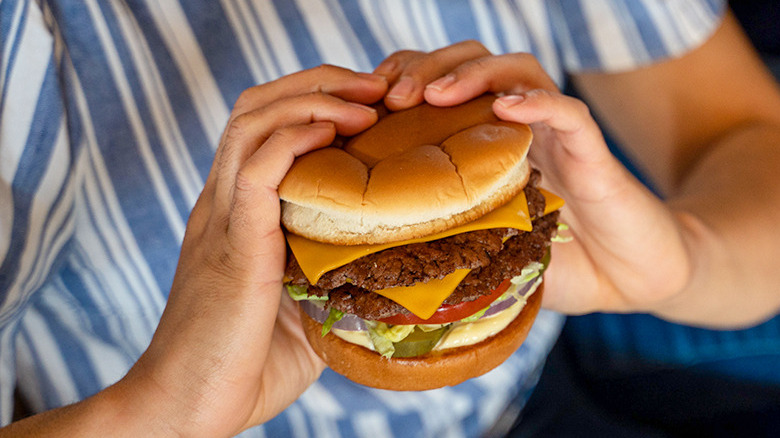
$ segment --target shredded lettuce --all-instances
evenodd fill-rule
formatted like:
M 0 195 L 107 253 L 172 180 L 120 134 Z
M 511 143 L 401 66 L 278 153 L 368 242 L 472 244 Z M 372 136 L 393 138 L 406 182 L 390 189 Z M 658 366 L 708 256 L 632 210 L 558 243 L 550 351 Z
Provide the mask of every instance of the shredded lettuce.
M 376 351 L 385 358 L 391 358 L 395 352 L 395 347 L 394 343 L 400 342 L 413 332 L 416 326 L 414 325 L 389 325 L 385 323 L 372 321 L 366 321 L 369 336 L 373 344 Z
M 377 332 L 376 327 L 369 327 L 368 333 L 376 351 L 381 355 L 387 359 L 391 358 L 395 351 L 395 347 L 392 341 L 384 336 Z
M 513 284 L 517 285 L 521 285 L 526 283 L 538 277 L 543 271 L 545 267 L 544 263 L 536 262 L 531 262 L 521 270 L 521 274 L 515 277 L 510 280 Z
M 573 240 L 573 236 L 562 236 L 559 234 L 561 231 L 565 231 L 569 229 L 569 227 L 567 224 L 559 222 L 557 225 L 557 229 L 558 233 L 550 239 L 553 242 L 566 243 Z
M 388 325 L 388 324 L 379 322 L 374 329 L 377 334 L 393 342 L 399 342 L 408 336 L 413 330 L 414 332 L 415 325 Z
M 446 325 L 449 325 L 447 324 L 420 324 L 415 327 L 417 327 L 424 332 L 429 332 L 434 331 L 440 329 Z
M 509 281 L 513 284 L 501 296 L 488 306 L 472 315 L 462 319 L 459 321 L 467 323 L 476 321 L 483 317 L 487 310 L 494 305 L 499 303 L 513 296 L 517 299 L 525 299 L 517 293 L 527 283 L 535 279 L 538 279 L 544 271 L 549 261 L 549 252 L 541 262 L 532 261 L 522 269 L 520 275 L 514 277 Z
M 289 296 L 294 300 L 297 301 L 311 300 L 312 301 L 327 301 L 329 297 L 325 296 L 310 295 L 309 296 L 307 286 L 286 284 L 285 286 Z
M 491 306 L 492 304 L 487 306 L 481 310 L 467 317 L 460 320 L 460 322 L 473 322 L 481 318 Z M 499 302 L 504 295 L 503 295 L 499 299 L 494 302 Z
M 327 318 L 323 323 L 322 334 L 323 338 L 327 333 L 329 333 L 333 325 L 340 320 L 341 320 L 345 313 L 341 311 L 332 307 L 331 306 L 330 312 Z

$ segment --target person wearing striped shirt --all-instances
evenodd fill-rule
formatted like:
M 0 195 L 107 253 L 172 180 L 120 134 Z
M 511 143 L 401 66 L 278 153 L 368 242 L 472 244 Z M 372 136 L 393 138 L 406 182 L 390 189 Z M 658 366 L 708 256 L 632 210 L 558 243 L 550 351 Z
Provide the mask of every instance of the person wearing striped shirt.
M 273 332 L 276 305 L 258 306 L 257 296 L 277 296 L 282 255 L 274 188 L 294 155 L 325 144 L 336 133 L 354 132 L 370 125 L 376 116 L 365 105 L 383 97 L 396 110 L 423 100 L 448 106 L 486 91 L 504 95 L 494 107 L 501 118 L 535 124 L 538 139 L 532 154 L 550 186 L 565 197 L 574 241 L 554 247 L 556 263 L 549 269 L 546 307 L 567 313 L 640 311 L 687 325 L 734 328 L 775 321 L 778 304 L 770 286 L 774 274 L 764 254 L 775 254 L 779 237 L 765 222 L 778 210 L 777 187 L 767 183 L 779 159 L 770 147 L 777 138 L 778 95 L 721 2 L 716 0 L 409 1 L 300 0 L 292 1 L 145 1 L 5 0 L 0 3 L 1 56 L 0 161 L 0 420 L 10 423 L 15 389 L 35 412 L 46 412 L 10 426 L 67 435 L 115 433 L 272 436 L 481 436 L 502 434 L 520 411 L 562 326 L 562 316 L 549 310 L 541 314 L 526 343 L 500 368 L 456 387 L 419 393 L 395 393 L 359 387 L 326 370 L 305 346 L 283 300 Z M 583 104 L 556 91 L 571 77 L 666 201 L 644 189 L 613 159 Z M 777 353 L 776 325 L 760 325 L 768 342 L 733 352 L 748 358 L 760 348 Z M 728 299 L 747 274 L 751 300 Z M 671 353 L 669 363 L 684 363 Z

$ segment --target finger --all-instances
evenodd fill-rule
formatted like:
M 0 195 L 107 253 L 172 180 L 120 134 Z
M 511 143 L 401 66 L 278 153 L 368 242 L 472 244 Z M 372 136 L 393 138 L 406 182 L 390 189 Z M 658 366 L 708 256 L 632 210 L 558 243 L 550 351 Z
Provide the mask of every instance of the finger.
M 264 258 L 266 268 L 273 268 L 273 273 L 281 279 L 283 268 L 282 257 L 268 258 L 268 251 L 276 251 L 281 248 L 269 248 L 269 244 L 263 238 L 273 233 L 279 233 L 280 207 L 278 192 L 279 185 L 296 158 L 313 149 L 329 145 L 336 135 L 335 125 L 331 122 L 319 122 L 306 125 L 293 125 L 275 131 L 265 143 L 248 159 L 242 165 L 236 175 L 230 210 L 228 237 L 231 247 L 248 259 Z
M 277 101 L 253 111 L 243 114 L 232 121 L 226 130 L 222 145 L 218 148 L 213 178 L 214 190 L 213 208 L 219 216 L 227 213 L 230 192 L 235 181 L 236 173 L 246 159 L 254 153 L 271 135 L 275 130 L 287 126 L 299 124 L 307 124 L 319 121 L 332 121 L 337 132 L 342 135 L 353 135 L 376 122 L 377 114 L 373 108 L 345 101 L 329 95 L 317 93 L 293 97 Z
M 553 189 L 560 191 L 564 198 L 577 199 L 584 202 L 591 201 L 602 201 L 613 197 L 624 188 L 629 180 L 626 170 L 610 152 L 598 126 L 590 114 L 588 107 L 580 100 L 558 93 L 539 89 L 516 95 L 504 96 L 497 99 L 493 106 L 494 111 L 499 118 L 510 121 L 530 124 L 534 132 L 534 145 L 529 153 L 530 159 L 540 168 Z
M 425 88 L 424 96 L 426 101 L 434 105 L 443 106 L 449 106 L 461 103 L 487 92 L 498 94 L 502 93 L 516 94 L 538 88 L 557 92 L 557 86 L 545 71 L 533 55 L 525 53 L 514 53 L 512 54 L 477 58 L 462 64 L 446 75 L 428 84 Z
M 359 73 L 343 68 L 330 65 L 322 65 L 316 67 L 291 74 L 270 82 L 246 89 L 238 98 L 230 115 L 227 125 L 232 125 L 234 119 L 245 113 L 267 106 L 274 102 L 296 96 L 311 94 L 328 94 L 348 101 L 369 104 L 378 101 L 387 91 L 387 81 L 385 76 L 367 73 Z M 209 198 L 213 198 L 215 173 L 215 165 L 212 169 L 206 183 L 206 189 L 203 193 L 210 194 Z M 220 144 L 223 144 L 228 131 L 223 132 Z
M 385 77 L 388 84 L 395 84 L 402 73 L 405 66 L 411 63 L 413 60 L 426 55 L 425 52 L 409 50 L 401 50 L 393 53 L 384 60 L 374 69 L 373 73 Z
M 278 100 L 304 94 L 313 93 L 329 94 L 348 101 L 369 104 L 378 101 L 387 92 L 387 79 L 382 75 L 367 73 L 359 73 L 343 68 L 330 65 L 322 65 L 317 67 L 305 70 L 288 75 L 270 82 L 246 89 L 239 97 L 234 105 L 233 116 L 259 108 Z
M 591 116 L 588 108 L 582 101 L 562 94 L 540 89 L 536 89 L 516 95 L 500 96 L 495 102 L 493 106 L 494 111 L 498 117 L 504 120 L 535 125 L 542 125 L 550 130 L 557 140 L 556 144 L 560 145 L 567 154 L 569 158 L 579 162 L 598 162 L 611 155 L 603 146 L 604 142 L 600 130 Z
M 392 110 L 398 110 L 422 103 L 425 85 L 446 74 L 461 64 L 470 60 L 484 57 L 491 54 L 481 43 L 474 41 L 465 41 L 426 54 L 418 52 L 403 53 L 389 60 L 390 66 L 397 65 L 395 73 L 389 78 L 391 85 L 385 98 L 385 105 Z M 379 66 L 381 72 L 387 68 L 387 64 Z
M 321 65 L 316 67 L 291 74 L 267 83 L 251 87 L 243 91 L 235 103 L 227 124 L 229 127 L 234 119 L 244 114 L 269 105 L 277 101 L 297 96 L 312 94 L 328 94 L 348 101 L 366 104 L 374 103 L 383 97 L 387 90 L 387 81 L 384 76 L 368 73 L 360 73 L 347 69 L 330 65 Z M 227 130 L 223 134 L 219 144 L 224 143 Z M 210 173 L 206 185 L 209 189 L 209 181 L 213 178 Z M 215 191 L 211 186 L 211 192 Z

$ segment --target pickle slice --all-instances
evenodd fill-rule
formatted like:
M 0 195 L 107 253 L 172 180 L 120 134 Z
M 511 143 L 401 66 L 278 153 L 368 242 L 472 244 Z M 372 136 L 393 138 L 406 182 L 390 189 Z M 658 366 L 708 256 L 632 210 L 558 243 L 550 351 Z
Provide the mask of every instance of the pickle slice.
M 426 332 L 417 327 L 406 337 L 402 340 L 394 344 L 395 350 L 392 357 L 396 358 L 413 357 L 422 355 L 431 351 L 436 345 L 450 326 L 445 326 L 435 330 Z

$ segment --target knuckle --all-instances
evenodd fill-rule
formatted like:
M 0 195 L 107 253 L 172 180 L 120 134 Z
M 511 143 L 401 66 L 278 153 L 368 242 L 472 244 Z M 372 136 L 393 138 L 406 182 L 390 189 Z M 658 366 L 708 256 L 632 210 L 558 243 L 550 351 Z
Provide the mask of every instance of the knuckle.
M 423 55 L 423 52 L 414 50 L 405 49 L 403 50 L 399 50 L 391 54 L 388 58 L 404 58 L 417 57 Z
M 515 59 L 519 63 L 527 68 L 534 70 L 540 70 L 543 68 L 538 58 L 534 54 L 526 52 L 519 52 L 517 53 L 509 54 L 503 56 L 511 57 Z
M 459 46 L 468 50 L 479 53 L 480 52 L 486 55 L 490 55 L 491 53 L 485 46 L 482 42 L 477 40 L 471 39 L 469 40 L 465 40 L 454 45 Z
M 245 147 L 243 138 L 250 134 L 251 124 L 255 122 L 253 117 L 248 114 L 242 114 L 233 118 L 229 121 L 217 153 L 217 157 L 215 163 L 217 166 L 217 173 L 222 174 L 228 168 L 230 163 L 243 154 L 242 149 Z
M 591 113 L 590 109 L 587 104 L 583 101 L 579 99 L 571 97 L 566 97 L 569 101 L 577 115 L 584 117 L 590 117 Z
M 289 125 L 287 126 L 281 127 L 272 133 L 270 139 L 280 144 L 287 144 L 291 141 L 296 140 L 297 134 L 304 129 L 308 125 Z
M 426 56 L 421 56 L 408 59 L 400 72 L 402 77 L 409 77 L 417 81 L 423 80 L 431 62 L 430 58 Z
M 255 184 L 254 179 L 248 174 L 246 169 L 241 167 L 236 174 L 234 183 L 235 189 L 238 193 L 237 194 L 253 191 Z
M 530 68 L 541 67 L 537 57 L 531 53 L 525 52 L 515 52 L 511 53 L 497 55 L 498 58 L 506 59 L 516 65 L 526 69 Z
M 251 106 L 252 102 L 256 100 L 258 93 L 258 86 L 254 86 L 243 90 L 238 97 L 234 105 L 233 114 L 239 114 L 244 111 Z
M 187 224 L 186 228 L 189 230 L 197 230 L 198 232 L 202 232 L 202 228 L 206 218 L 210 217 L 211 201 L 211 194 L 206 192 L 205 191 L 199 196 L 194 205 L 187 220 Z
M 245 134 L 248 130 L 253 118 L 247 113 L 243 113 L 238 115 L 234 117 L 229 121 L 228 126 L 226 132 L 226 139 L 230 140 L 235 138 L 240 137 Z
M 393 74 L 397 75 L 401 74 L 405 74 L 419 62 L 426 55 L 424 52 L 413 50 L 400 50 L 393 53 L 386 58 L 383 64 L 391 65 Z
M 541 65 L 538 58 L 534 54 L 526 52 L 523 52 L 522 55 L 523 59 L 527 62 L 536 66 L 542 67 L 541 66 Z
M 493 63 L 493 58 L 489 56 L 485 56 L 477 58 L 470 61 L 466 64 L 466 68 L 470 69 L 483 70 L 487 69 L 491 67 Z
M 334 70 L 338 68 L 333 65 L 329 64 L 321 64 L 312 68 L 311 67 L 310 72 L 316 76 L 322 75 L 326 75 L 330 73 Z

